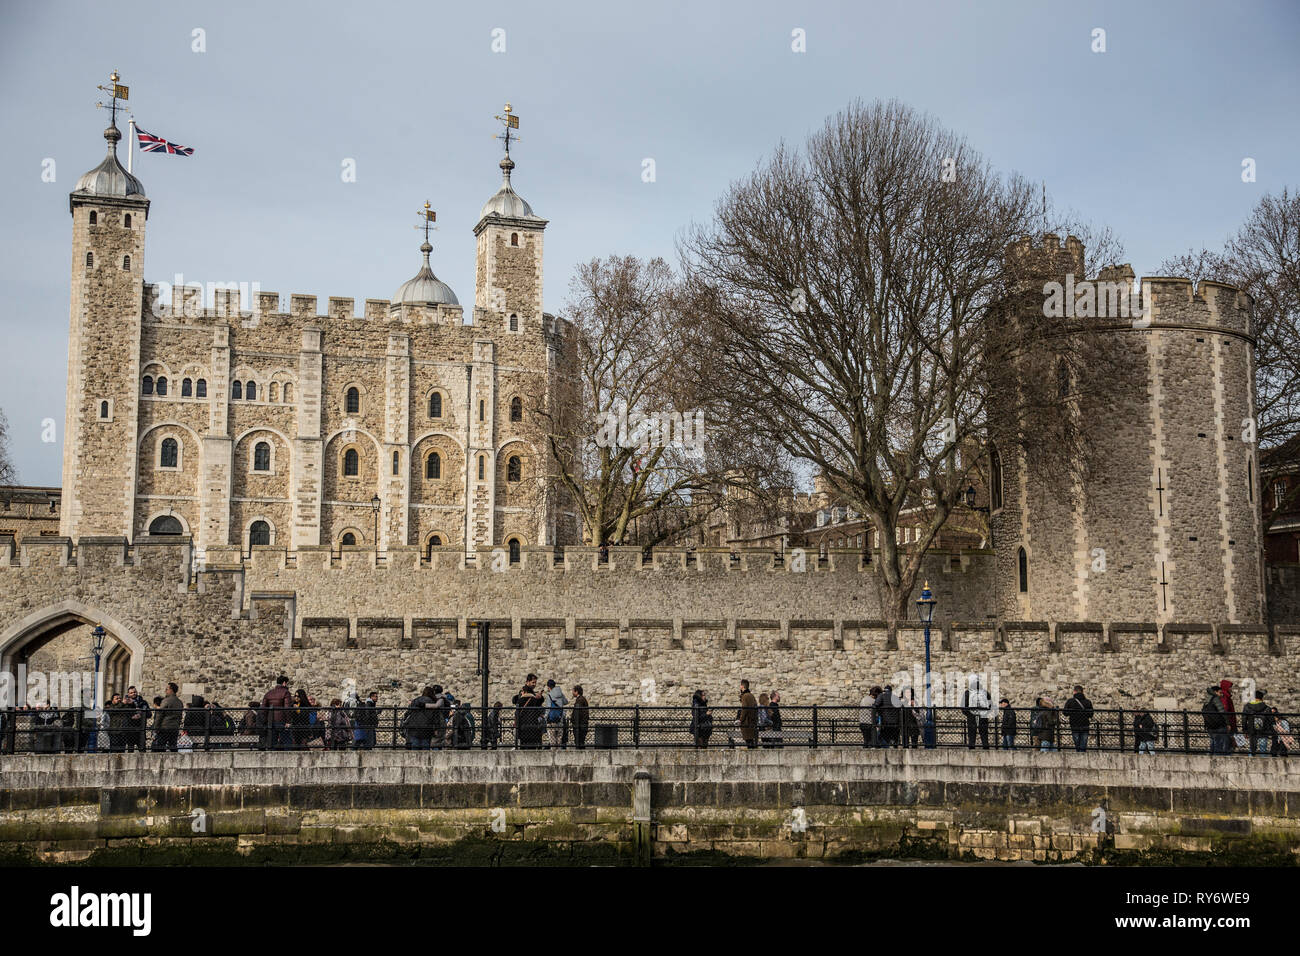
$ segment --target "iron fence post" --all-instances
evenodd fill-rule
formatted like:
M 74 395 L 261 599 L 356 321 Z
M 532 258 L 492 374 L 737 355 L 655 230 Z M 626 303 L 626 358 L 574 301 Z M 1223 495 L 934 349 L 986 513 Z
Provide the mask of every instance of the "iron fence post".
M 640 709 L 639 704 L 634 706 L 633 725 L 633 743 L 634 747 L 640 747 Z
M 210 745 L 211 729 L 211 709 L 205 706 L 203 709 L 204 717 L 204 743 L 203 748 L 205 752 L 211 749 Z
M 815 749 L 818 745 L 818 733 L 819 729 L 818 718 L 819 714 L 818 707 L 815 703 L 812 707 L 812 729 L 811 746 Z
M 1126 750 L 1124 711 L 1122 707 L 1118 710 L 1119 718 L 1119 750 L 1122 752 Z
M 1182 714 L 1184 753 L 1190 752 L 1190 734 L 1189 715 L 1185 710 Z

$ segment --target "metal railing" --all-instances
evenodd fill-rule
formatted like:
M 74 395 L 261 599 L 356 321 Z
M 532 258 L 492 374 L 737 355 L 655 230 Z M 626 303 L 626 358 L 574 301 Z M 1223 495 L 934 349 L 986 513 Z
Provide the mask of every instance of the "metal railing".
M 108 708 L 97 720 L 82 708 L 0 710 L 0 754 L 157 751 L 387 749 L 527 749 L 856 747 L 861 748 L 961 748 L 993 750 L 1248 754 L 1283 756 L 1296 752 L 1300 714 L 1235 715 L 1233 727 L 1210 731 L 1200 711 L 1093 710 L 1085 722 L 1063 710 L 1016 709 L 1013 721 L 1002 711 L 987 719 L 965 713 L 961 708 L 935 707 L 932 729 L 923 708 L 875 709 L 846 704 L 744 708 L 711 704 L 706 708 L 647 706 L 599 706 L 557 709 L 535 706 L 483 710 L 461 702 L 456 709 L 395 707 L 221 708 L 210 706 L 167 711 Z

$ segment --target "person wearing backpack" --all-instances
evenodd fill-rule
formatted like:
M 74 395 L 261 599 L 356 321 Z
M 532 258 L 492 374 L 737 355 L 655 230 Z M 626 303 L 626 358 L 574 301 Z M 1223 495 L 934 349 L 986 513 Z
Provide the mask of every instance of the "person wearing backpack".
M 1248 737 L 1251 756 L 1266 753 L 1271 753 L 1273 749 L 1274 721 L 1270 706 L 1264 703 L 1265 691 L 1258 689 L 1254 699 L 1242 707 L 1242 728 Z
M 1227 754 L 1229 750 L 1229 734 L 1227 718 L 1218 687 L 1211 686 L 1206 689 L 1206 699 L 1201 708 L 1205 730 L 1209 736 L 1209 754 Z
M 1041 752 L 1050 752 L 1055 750 L 1055 735 L 1057 723 L 1057 717 L 1053 702 L 1049 698 L 1041 696 L 1035 699 L 1035 706 L 1031 709 L 1030 720 L 1030 728 L 1034 745 L 1038 747 Z
M 551 749 L 558 749 L 562 746 L 565 728 L 565 708 L 569 703 L 562 690 L 552 678 L 546 683 L 547 689 L 545 696 L 545 721 L 550 742 Z

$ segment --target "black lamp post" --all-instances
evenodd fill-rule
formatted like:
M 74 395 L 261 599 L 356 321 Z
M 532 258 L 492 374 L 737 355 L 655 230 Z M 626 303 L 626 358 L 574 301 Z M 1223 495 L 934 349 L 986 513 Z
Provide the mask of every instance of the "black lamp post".
M 106 638 L 106 630 L 98 623 L 92 631 L 92 648 L 94 663 L 94 670 L 92 674 L 92 699 L 91 703 L 92 711 L 88 729 L 87 750 L 92 752 L 97 750 L 98 734 L 98 716 L 100 711 L 98 695 L 99 691 L 98 685 L 101 660 Z
M 975 504 L 976 498 L 976 490 L 972 484 L 967 489 L 964 494 L 966 506 L 971 510 L 979 512 L 991 517 L 991 508 L 987 506 L 978 506 Z M 988 523 L 989 537 L 989 544 L 991 548 L 993 544 L 992 536 L 993 534 L 991 519 Z
M 377 558 L 379 552 L 378 543 L 378 520 L 381 503 L 380 497 L 376 493 L 371 501 L 373 516 L 374 538 L 373 538 Z
M 916 601 L 920 620 L 924 627 L 925 655 L 925 705 L 926 711 L 923 729 L 923 744 L 928 749 L 933 749 L 936 745 L 935 721 L 931 695 L 932 690 L 931 669 L 931 642 L 930 631 L 936 600 L 928 586 L 928 580 L 923 587 L 921 597 Z

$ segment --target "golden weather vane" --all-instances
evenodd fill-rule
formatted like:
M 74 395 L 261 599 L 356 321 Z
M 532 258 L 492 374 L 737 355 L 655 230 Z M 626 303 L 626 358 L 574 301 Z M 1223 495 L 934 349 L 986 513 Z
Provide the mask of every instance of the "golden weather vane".
M 504 124 L 505 134 L 496 134 L 493 138 L 504 139 L 506 154 L 508 157 L 511 141 L 520 142 L 519 136 L 512 136 L 511 131 L 519 128 L 519 116 L 513 113 L 511 104 L 507 102 L 504 108 L 504 116 L 496 115 L 495 119 Z
M 96 103 L 97 108 L 110 108 L 112 117 L 111 125 L 115 127 L 116 113 L 119 99 L 125 101 L 129 100 L 129 87 L 119 84 L 120 75 L 114 70 L 110 76 L 111 86 L 98 85 L 97 89 L 111 94 L 111 104 L 105 104 L 101 102 Z
M 428 242 L 429 236 L 429 232 L 432 228 L 435 232 L 437 227 L 432 225 L 436 220 L 436 212 L 432 210 L 430 202 L 426 200 L 423 209 L 419 210 L 419 214 L 421 218 L 421 224 L 416 226 L 417 229 L 423 229 L 426 243 Z

